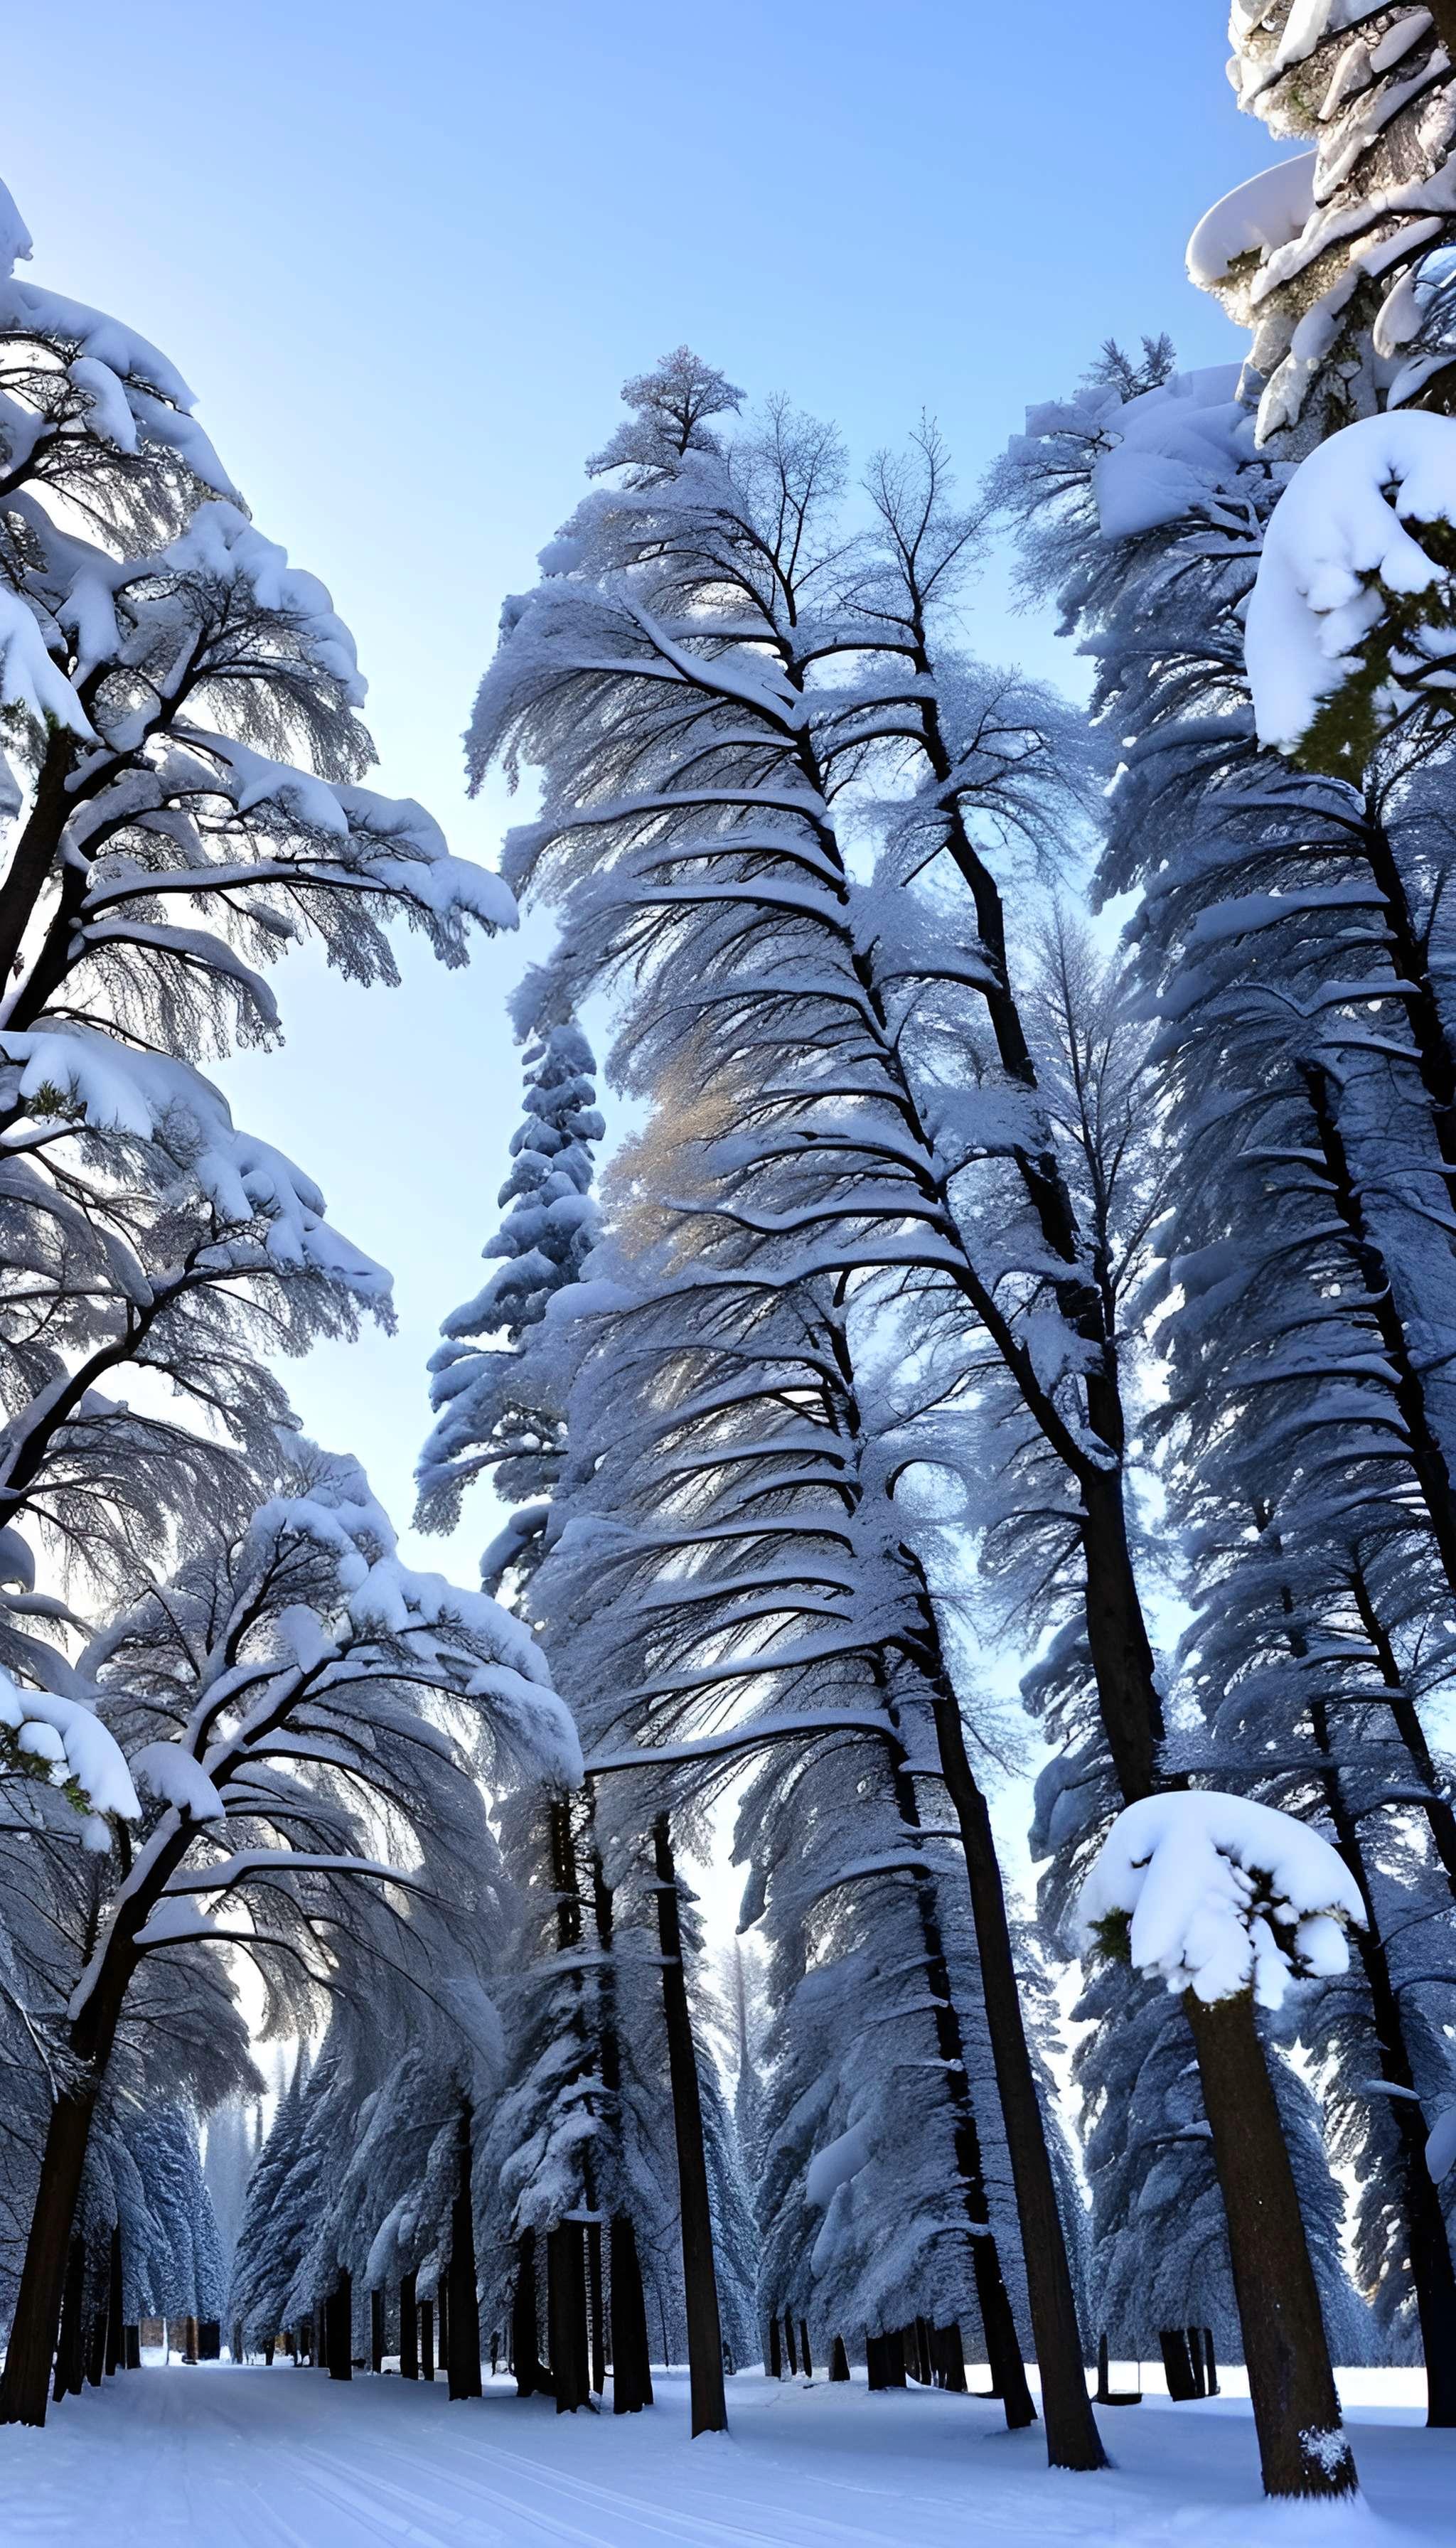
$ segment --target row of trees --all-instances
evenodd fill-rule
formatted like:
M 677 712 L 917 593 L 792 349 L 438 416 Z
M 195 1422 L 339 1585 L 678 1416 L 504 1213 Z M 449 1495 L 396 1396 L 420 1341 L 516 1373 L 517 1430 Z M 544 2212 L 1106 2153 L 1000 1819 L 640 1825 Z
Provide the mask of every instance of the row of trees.
M 319 2035 L 254 2173 L 232 2298 L 248 2338 L 287 2330 L 346 2372 L 370 2294 L 370 2351 L 421 2368 L 443 2328 L 452 2395 L 480 2387 L 482 2310 L 521 2387 L 651 2402 L 651 2358 L 686 2347 L 695 2431 L 726 2420 L 723 2355 L 958 2381 L 981 2352 L 1010 2423 L 1031 2419 L 1035 2351 L 1049 2458 L 1095 2469 L 1103 2455 L 1083 2367 L 1098 2336 L 1206 2382 L 1212 2353 L 1242 2350 L 1267 2483 L 1276 2494 L 1343 2494 L 1356 2483 L 1329 2365 L 1423 2348 L 1433 2423 L 1456 2418 L 1456 2287 L 1438 2181 L 1450 2138 L 1451 1900 L 1456 1848 L 1438 1714 L 1448 1687 L 1456 1511 L 1448 1339 L 1456 1089 L 1447 1010 L 1443 524 L 1456 518 L 1443 252 L 1455 93 L 1436 12 L 1233 11 L 1239 94 L 1311 152 L 1201 225 L 1193 273 L 1256 325 L 1251 364 L 1190 378 L 1162 340 L 1033 411 L 993 489 L 1031 593 L 1052 598 L 1096 666 L 1091 716 L 975 660 L 962 637 L 985 508 L 957 502 L 947 448 L 927 424 L 853 489 L 835 433 L 779 400 L 747 421 L 740 391 L 683 348 L 628 389 L 591 490 L 507 610 L 468 743 L 476 783 L 530 771 L 538 810 L 506 840 L 503 882 L 457 869 L 420 812 L 366 797 L 346 642 L 186 437 L 185 397 L 154 355 L 67 304 L 17 395 L 90 473 L 175 495 L 147 572 L 73 554 L 26 488 L 17 497 L 15 693 L 26 704 L 38 883 L 17 943 L 14 1138 L 51 1201 L 18 1226 L 18 1440 L 70 1463 L 36 1509 L 114 1593 L 114 1624 L 66 1661 L 74 1626 L 35 1588 L 16 1522 L 17 1687 L 50 1691 L 59 1751 L 26 1794 L 25 1863 L 73 1908 L 63 2067 L 36 2013 L 54 1975 L 38 1946 L 17 1951 L 16 2068 L 49 2113 L 1 2405 L 43 2398 L 78 2200 L 151 1975 L 168 1978 L 203 2104 L 247 2077 L 228 1995 L 207 1979 L 206 1939 L 260 1963 L 271 2024 Z M 256 970 L 275 924 L 322 929 L 341 961 L 387 968 L 371 913 L 391 900 L 449 957 L 511 894 L 554 909 L 556 952 L 518 993 L 525 1110 L 483 1291 L 446 1320 L 420 1520 L 452 1523 L 480 1476 L 510 1508 L 463 1595 L 403 1567 L 357 1469 L 287 1441 L 255 1353 L 386 1297 L 283 1161 L 238 1160 L 248 1227 L 202 1347 L 145 1310 L 182 1259 L 168 1212 L 207 1211 L 231 1132 L 179 1058 L 199 985 L 235 1032 L 267 1034 Z M 985 1787 L 1020 1753 L 1016 1718 L 986 1688 L 993 1647 L 1034 1657 L 1023 1688 L 1043 1737 L 1033 1847 L 1043 1871 L 1034 1933 L 1007 1903 Z M 708 1990 L 681 1857 L 709 1850 L 729 1808 L 757 1954 Z M 196 557 L 269 611 L 261 670 L 201 672 L 190 697 Z M 1081 2166 L 1061 2135 L 1050 1974 L 1097 1930 L 1073 2064 Z M 614 1078 L 645 1126 L 595 1195 L 595 1069 L 580 1020 L 610 1015 Z M 157 1363 L 208 1428 L 97 1406 L 96 1353 Z M 1127 960 L 1107 962 L 1067 906 L 1090 856 L 1102 896 L 1135 896 Z M 145 1499 L 167 1515 L 167 1581 L 141 1564 Z M 125 761 L 93 855 L 95 754 Z M 99 1842 L 88 1908 L 75 1909 L 74 1833 Z M 16 1771 L 38 1770 L 48 1719 L 13 1727 Z M 1181 1603 L 1182 1635 L 1159 1657 L 1157 1629 Z
M 1438 694 L 1391 705 L 1389 646 L 1326 703 L 1295 766 L 1259 746 L 1241 637 L 1271 513 L 1311 446 L 1390 403 L 1442 408 L 1448 60 L 1426 12 L 1379 13 L 1365 36 L 1279 8 L 1234 14 L 1243 100 L 1320 151 L 1213 215 L 1193 243 L 1194 272 L 1259 320 L 1253 372 L 1181 380 L 1163 343 L 1032 417 L 996 488 L 1022 534 L 1029 590 L 1054 597 L 1100 669 L 1091 724 L 964 656 L 953 609 L 981 525 L 957 506 L 938 434 L 873 463 L 852 519 L 834 433 L 780 404 L 729 435 L 733 386 L 684 352 L 627 388 L 630 416 L 507 625 L 476 709 L 471 766 L 536 772 L 542 806 L 506 845 L 509 882 L 560 912 L 559 953 L 523 995 L 521 1023 L 546 1054 L 593 998 L 614 1002 L 613 1072 L 651 1119 L 615 1171 L 604 1236 L 583 1212 L 579 1155 L 497 1252 L 529 1265 L 449 1322 L 425 1511 L 486 1467 L 530 1499 L 487 1560 L 536 1625 L 585 1734 L 592 1811 L 569 1852 L 536 1833 L 542 1898 L 580 1892 L 579 1849 L 609 1889 L 736 1790 L 748 1918 L 770 1948 L 745 2139 L 758 2189 L 760 2325 L 794 2323 L 806 2283 L 825 2331 L 882 2342 L 910 2321 L 975 2325 L 1014 2419 L 1020 2344 L 1036 2342 L 1053 2458 L 1094 2464 L 1075 2300 L 1126 2336 L 1216 2325 L 1248 2359 L 1267 2484 L 1290 2493 L 1351 2486 L 1328 2361 L 1420 2327 L 1435 2421 L 1451 2416 L 1450 2246 L 1425 2143 L 1448 2099 L 1450 1795 L 1428 1721 L 1447 1684 L 1447 1065 L 1441 958 L 1447 743 Z M 1012 1939 L 972 1758 L 1003 1739 L 965 1651 L 956 1530 L 974 1534 L 981 1623 L 1041 1654 L 1026 1686 L 1052 1749 L 1037 1802 L 1045 1935 L 1055 1951 L 1117 1808 L 1208 1784 L 1327 1834 L 1357 1940 L 1352 1966 L 1311 1948 L 1309 1986 L 1279 2013 L 1105 1964 L 1089 1984 L 1078 2068 L 1092 2207 L 1086 2253 L 1039 2070 L 1032 1956 Z M 565 1928 L 554 1967 L 586 2054 L 519 2065 L 513 2124 L 559 2166 L 556 2219 L 592 2214 L 592 2168 L 621 2130 L 620 2097 L 573 1977 L 584 1932 Z M 1125 977 L 1044 897 L 1085 841 L 1113 761 L 1101 890 L 1141 896 Z M 1171 1670 L 1156 1663 L 1148 1609 L 1173 1589 L 1192 1615 Z M 1357 2177 L 1356 2297 L 1345 2276 L 1336 2163 Z
M 428 815 L 361 784 L 373 757 L 352 645 L 324 591 L 253 525 L 166 358 L 119 321 L 12 274 L 31 246 L 9 197 L 0 194 L 0 661 L 9 853 L 0 886 L 0 1462 L 4 1808 L 0 1853 L 5 2128 L 0 2146 L 9 2329 L 0 2417 L 42 2421 L 56 2349 L 66 2376 L 146 2310 L 220 2306 L 221 2260 L 199 2261 L 198 2116 L 260 2088 L 232 1976 L 242 1956 L 259 1975 L 266 2032 L 317 2027 L 326 2006 L 465 1993 L 451 2027 L 467 2045 L 496 1864 L 479 1781 L 577 1770 L 576 1737 L 525 1629 L 489 1598 L 409 1569 L 356 1462 L 304 1441 L 276 1372 L 280 1358 L 390 1313 L 388 1274 L 331 1227 L 314 1178 L 238 1127 L 197 1057 L 278 1038 L 271 961 L 305 936 L 360 982 L 395 979 L 389 925 L 403 916 L 448 964 L 514 915 L 501 881 L 453 858 Z M 450 1902 L 443 1947 L 422 1906 Z

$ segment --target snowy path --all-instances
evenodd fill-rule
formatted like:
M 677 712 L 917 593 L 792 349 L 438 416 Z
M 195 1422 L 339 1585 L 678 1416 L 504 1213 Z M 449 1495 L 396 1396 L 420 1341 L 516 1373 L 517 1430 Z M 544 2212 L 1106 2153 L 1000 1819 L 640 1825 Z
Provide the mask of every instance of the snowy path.
M 1104 2417 L 1119 2469 L 1098 2480 L 1047 2477 L 1038 2437 L 1007 2435 L 992 2405 L 917 2392 L 870 2399 L 862 2388 L 794 2387 L 744 2374 L 730 2384 L 731 2436 L 688 2443 L 684 2379 L 665 2378 L 658 2410 L 639 2418 L 557 2417 L 543 2401 L 520 2405 L 502 2382 L 481 2404 L 450 2407 L 442 2388 L 359 2378 L 346 2387 L 306 2371 L 147 2369 L 55 2410 L 45 2433 L 0 2431 L 0 2536 L 9 2548 L 100 2538 L 111 2548 L 1242 2548 L 1244 2543 L 1357 2541 L 1379 2548 L 1449 2537 L 1456 2495 L 1456 2433 L 1425 2434 L 1412 2409 L 1354 2403 L 1391 2385 L 1391 2375 L 1351 2375 L 1355 2441 L 1372 2508 L 1281 2518 L 1260 2506 L 1248 2410 L 1233 2398 L 1180 2411 L 1160 2401 Z

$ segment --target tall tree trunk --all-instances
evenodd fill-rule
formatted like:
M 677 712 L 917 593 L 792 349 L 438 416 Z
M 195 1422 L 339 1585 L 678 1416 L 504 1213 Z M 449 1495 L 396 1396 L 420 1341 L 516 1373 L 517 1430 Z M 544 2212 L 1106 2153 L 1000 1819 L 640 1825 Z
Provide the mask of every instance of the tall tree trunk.
M 372 2374 L 376 2376 L 382 2374 L 385 2349 L 385 2295 L 382 2289 L 375 2288 L 370 2291 L 370 2365 Z
M 352 2380 L 352 2286 L 350 2273 L 344 2270 L 326 2304 L 327 2318 L 328 2369 L 331 2380 Z
M 44 2425 L 60 2320 L 62 2291 L 70 2298 L 72 2231 L 96 2091 L 92 2085 L 61 2092 L 52 2107 L 44 2149 L 36 2202 L 0 2384 L 0 2421 Z M 69 2368 L 62 2386 L 57 2362 L 56 2399 L 69 2393 Z M 74 2316 L 79 2317 L 82 2291 L 77 2283 Z
M 829 2382 L 838 2384 L 851 2382 L 851 2374 L 846 2347 L 842 2336 L 836 2335 L 832 2340 L 829 2371 Z
M 775 2380 L 782 2380 L 783 2373 L 781 2331 L 776 2311 L 769 2319 L 769 2376 Z
M 796 2379 L 798 2371 L 798 2364 L 792 2314 L 786 2308 L 782 2316 L 783 2336 L 789 2375 Z
M 89 2385 L 99 2388 L 103 2384 L 106 2368 L 108 2321 L 104 2286 L 97 2276 L 98 2287 L 93 2294 L 92 2314 L 87 2331 L 86 2360 L 86 2378 Z
M 478 2398 L 482 2395 L 480 2323 L 471 2177 L 472 2173 L 471 2114 L 468 2105 L 460 2117 L 458 2183 L 452 2206 L 450 2258 L 448 2268 L 448 2379 L 450 2400 Z
M 633 2223 L 629 2215 L 613 2215 L 609 2231 L 610 2302 L 613 2398 L 613 2413 L 636 2412 L 653 2402 L 645 2297 Z
M 547 2233 L 548 2326 L 557 2414 L 575 2412 L 589 2400 L 586 2276 L 581 2226 L 573 2222 L 561 2222 Z
M 434 2328 L 434 2306 L 432 2300 L 424 2300 L 419 2306 L 420 2369 L 422 2380 L 433 2383 L 435 2375 Z
M 990 2041 L 1021 2228 L 1035 2349 L 1041 2373 L 1048 2464 L 1086 2471 L 1107 2465 L 1088 2394 L 1070 2268 L 1020 1997 L 1003 1885 L 986 1801 L 970 1769 L 957 1700 L 948 1685 L 935 1689 L 934 1714 L 942 1773 L 958 1825 L 965 1862 Z
M 66 2395 L 79 2393 L 82 2385 L 82 2320 L 84 2304 L 85 2259 L 83 2242 L 77 2234 L 70 2239 L 63 2284 L 63 2301 L 55 2350 L 53 2397 L 57 2403 Z
M 109 2242 L 106 2370 L 110 2377 L 121 2367 L 125 2346 L 123 2269 L 121 2230 L 119 2221 L 113 2224 Z
M 682 2245 L 688 2343 L 691 2433 L 727 2429 L 720 2326 L 700 2094 L 687 1992 L 677 1882 L 668 1818 L 662 1814 L 654 1825 L 656 1896 L 679 2181 Z
M 416 2381 L 419 2373 L 418 2346 L 418 2321 L 416 2288 L 416 2273 L 413 2269 L 402 2276 L 400 2303 L 400 2355 L 402 2377 Z
M 608 2234 L 613 2413 L 635 2412 L 654 2403 L 644 2288 L 633 2220 L 628 2212 L 618 2211 L 611 2216 Z M 621 2065 L 616 2014 L 612 1895 L 599 1852 L 592 1842 L 592 1861 L 593 1917 L 600 1958 L 597 1970 L 597 2026 L 600 2072 L 609 2112 L 620 2113 Z M 594 1792 L 588 1782 L 589 1811 L 594 1812 Z
M 587 2263 L 591 2351 L 591 2384 L 592 2393 L 599 2397 L 604 2393 L 606 2373 L 602 2266 L 602 2240 L 600 2220 L 593 2220 L 587 2228 Z
M 536 2394 L 542 2387 L 539 2347 L 536 2276 L 536 2231 L 529 2228 L 519 2234 L 516 2247 L 517 2264 L 512 2301 L 512 2354 L 518 2397 L 523 2398 Z
M 1208 2006 L 1189 1991 L 1183 1997 L 1194 2039 L 1226 2220 L 1265 2491 L 1274 2496 L 1340 2496 L 1357 2491 L 1353 2457 L 1345 2440 L 1316 2283 L 1287 2146 L 1248 1992 Z
M 1200 2395 L 1191 2360 L 1186 2328 L 1174 2327 L 1159 2330 L 1159 2345 L 1169 2399 L 1175 2402 L 1186 2403 Z

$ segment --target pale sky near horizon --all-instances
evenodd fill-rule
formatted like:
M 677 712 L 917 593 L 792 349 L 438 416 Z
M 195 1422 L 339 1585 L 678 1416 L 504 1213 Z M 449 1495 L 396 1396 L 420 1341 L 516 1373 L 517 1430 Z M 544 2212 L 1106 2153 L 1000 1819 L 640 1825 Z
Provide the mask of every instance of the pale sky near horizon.
M 424 799 L 463 853 L 492 860 L 504 806 L 465 801 L 459 739 L 504 593 L 532 580 L 534 555 L 577 497 L 583 456 L 610 433 L 620 380 L 684 339 L 757 398 L 774 389 L 839 420 L 860 458 L 932 410 L 973 481 L 1033 401 L 1070 388 L 1104 336 L 1170 330 L 1187 365 L 1236 358 L 1242 341 L 1182 273 L 1186 235 L 1212 201 L 1277 154 L 1228 90 L 1221 0 L 1045 0 L 1014 10 L 971 0 L 734 0 L 710 11 L 583 0 L 421 0 L 407 14 L 364 0 L 253 0 L 240 12 L 146 0 L 130 10 L 74 0 L 12 34 L 3 174 L 36 237 L 35 279 L 116 313 L 161 345 L 197 390 L 201 414 L 263 529 L 326 582 L 359 642 L 386 787 Z M 504 1004 L 523 947 L 507 938 L 451 975 L 407 942 L 403 991 L 357 993 L 297 956 L 277 976 L 289 1043 L 222 1072 L 240 1119 L 294 1154 L 323 1183 L 335 1221 L 397 1273 L 400 1334 L 318 1353 L 289 1375 L 301 1412 L 321 1439 L 358 1450 L 402 1526 L 427 1413 L 422 1366 L 442 1314 L 473 1290 L 519 1099 Z M 970 620 L 979 651 L 1074 682 L 1076 664 L 1044 623 L 1009 620 L 994 565 Z M 467 1580 L 496 1519 L 482 1495 L 446 1561 Z

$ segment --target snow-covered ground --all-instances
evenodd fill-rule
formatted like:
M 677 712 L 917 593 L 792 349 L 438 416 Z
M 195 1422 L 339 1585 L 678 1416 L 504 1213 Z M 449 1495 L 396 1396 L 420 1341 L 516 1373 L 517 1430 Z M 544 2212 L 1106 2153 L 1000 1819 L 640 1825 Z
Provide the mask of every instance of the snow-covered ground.
M 45 2432 L 0 2431 L 0 2533 L 8 2548 L 97 2538 L 121 2548 L 1201 2548 L 1349 2542 L 1376 2548 L 1449 2537 L 1456 2496 L 1456 2433 L 1421 2430 L 1410 2375 L 1354 2373 L 1343 2382 L 1368 2502 L 1354 2508 L 1270 2508 L 1260 2502 L 1248 2407 L 1234 2396 L 1178 2409 L 1159 2398 L 1104 2416 L 1117 2470 L 1094 2480 L 1047 2475 L 1038 2434 L 1007 2435 L 993 2404 L 919 2391 L 869 2397 L 863 2388 L 772 2384 L 753 2372 L 730 2382 L 731 2435 L 688 2442 L 684 2376 L 662 2377 L 659 2407 L 641 2417 L 557 2417 L 546 2401 L 516 2402 L 509 2382 L 491 2383 L 483 2403 L 450 2406 L 442 2388 L 358 2377 L 347 2387 L 311 2372 L 219 2366 L 127 2374 L 55 2411 Z

